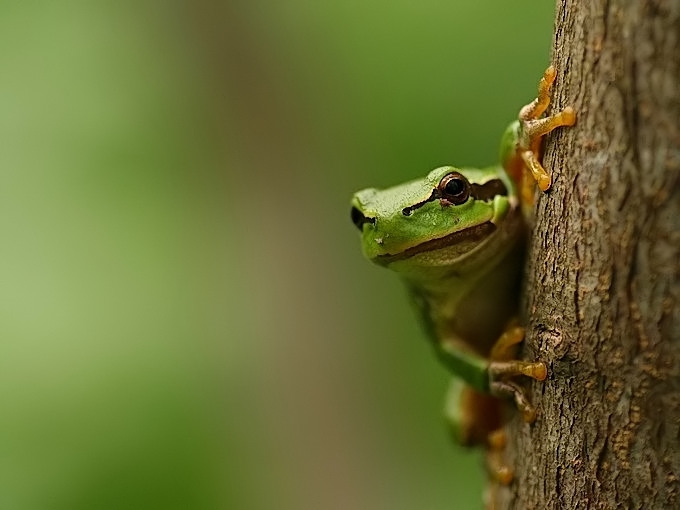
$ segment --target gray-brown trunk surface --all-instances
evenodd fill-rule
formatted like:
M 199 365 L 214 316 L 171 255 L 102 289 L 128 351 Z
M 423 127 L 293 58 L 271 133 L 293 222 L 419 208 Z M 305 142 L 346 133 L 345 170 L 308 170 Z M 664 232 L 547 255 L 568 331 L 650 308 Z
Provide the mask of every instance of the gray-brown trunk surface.
M 554 173 L 553 189 L 539 199 L 529 255 L 525 307 L 528 331 L 524 357 L 544 360 L 550 368 L 546 384 L 534 383 L 532 397 L 540 412 L 535 425 L 524 425 L 517 416 L 511 423 L 507 456 L 517 472 L 514 484 L 495 493 L 496 509 L 680 509 L 680 0 L 566 0 L 557 2 L 553 64 L 559 69 L 551 112 L 570 104 L 577 109 L 577 125 L 559 130 L 549 137 L 543 164 Z

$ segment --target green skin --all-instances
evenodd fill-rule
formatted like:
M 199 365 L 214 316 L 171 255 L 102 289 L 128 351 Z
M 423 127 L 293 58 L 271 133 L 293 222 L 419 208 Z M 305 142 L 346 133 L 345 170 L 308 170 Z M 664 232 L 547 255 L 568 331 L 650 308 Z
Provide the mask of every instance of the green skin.
M 488 370 L 490 350 L 512 318 L 516 316 L 524 246 L 524 222 L 515 186 L 502 165 L 482 169 L 446 167 L 436 168 L 424 178 L 383 190 L 367 189 L 355 194 L 352 200 L 352 219 L 361 232 L 363 252 L 368 259 L 397 272 L 405 282 L 438 356 L 453 374 L 480 393 L 489 393 L 490 377 Z M 501 162 L 513 153 L 517 141 L 518 125 L 514 122 L 506 131 L 501 143 Z M 446 179 L 458 181 L 446 189 Z M 458 411 L 452 410 L 447 413 L 454 416 Z

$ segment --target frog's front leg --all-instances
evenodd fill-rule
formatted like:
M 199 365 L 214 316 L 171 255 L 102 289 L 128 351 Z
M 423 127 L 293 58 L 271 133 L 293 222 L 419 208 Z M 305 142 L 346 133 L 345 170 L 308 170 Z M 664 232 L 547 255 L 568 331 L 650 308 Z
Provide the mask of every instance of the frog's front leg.
M 526 166 L 542 191 L 546 191 L 550 188 L 552 181 L 551 175 L 545 170 L 540 161 L 541 157 L 540 151 L 542 138 L 556 128 L 564 126 L 572 126 L 575 122 L 575 110 L 569 106 L 557 113 L 540 119 L 550 103 L 550 89 L 556 77 L 556 69 L 551 65 L 546 70 L 539 84 L 537 98 L 520 110 L 519 116 L 520 126 L 519 153 Z
M 535 421 L 536 415 L 535 409 L 528 398 L 525 389 L 510 379 L 522 375 L 543 382 L 547 376 L 547 368 L 543 362 L 530 362 L 513 359 L 516 354 L 518 344 L 524 339 L 525 333 L 524 328 L 511 324 L 499 338 L 492 349 L 488 369 L 490 384 L 490 392 L 498 397 L 512 398 L 522 414 L 524 421 L 528 423 Z
M 504 168 L 520 185 L 520 194 L 524 204 L 533 204 L 533 182 L 537 183 L 540 189 L 544 192 L 551 188 L 552 180 L 551 174 L 546 171 L 541 162 L 541 148 L 542 138 L 556 128 L 566 126 L 571 126 L 575 123 L 576 117 L 575 111 L 572 107 L 568 106 L 558 113 L 541 118 L 549 106 L 551 87 L 556 77 L 556 69 L 549 65 L 539 83 L 537 97 L 530 103 L 524 106 L 520 111 L 517 122 L 511 125 L 504 136 L 502 147 L 502 160 Z
M 457 375 L 475 390 L 481 393 L 489 393 L 495 397 L 512 398 L 521 412 L 525 421 L 530 423 L 535 420 L 536 412 L 529 400 L 524 389 L 511 379 L 517 376 L 524 375 L 540 381 L 545 380 L 547 373 L 546 365 L 541 362 L 530 362 L 513 359 L 517 345 L 524 339 L 524 329 L 513 325 L 502 334 L 491 351 L 490 358 L 486 359 L 463 348 L 453 341 L 443 342 L 437 345 L 437 352 L 440 359 L 452 372 Z

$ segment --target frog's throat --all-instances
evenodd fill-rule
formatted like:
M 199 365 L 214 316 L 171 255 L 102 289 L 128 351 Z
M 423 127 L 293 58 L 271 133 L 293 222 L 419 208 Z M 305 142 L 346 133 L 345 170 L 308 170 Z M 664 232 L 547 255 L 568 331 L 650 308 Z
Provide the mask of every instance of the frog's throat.
M 379 265 L 388 265 L 396 261 L 404 260 L 412 257 L 420 253 L 432 251 L 448 247 L 463 241 L 481 241 L 489 237 L 498 228 L 492 221 L 487 222 L 467 228 L 463 230 L 451 233 L 443 237 L 430 240 L 406 249 L 399 253 L 378 255 L 375 260 Z

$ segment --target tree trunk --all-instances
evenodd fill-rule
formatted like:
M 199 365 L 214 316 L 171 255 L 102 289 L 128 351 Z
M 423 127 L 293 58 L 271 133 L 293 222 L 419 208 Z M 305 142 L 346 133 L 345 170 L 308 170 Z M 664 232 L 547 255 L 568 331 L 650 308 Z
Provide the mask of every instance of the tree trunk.
M 547 382 L 534 384 L 532 397 L 540 412 L 536 424 L 526 425 L 517 417 L 511 423 L 507 455 L 516 472 L 514 484 L 495 493 L 496 509 L 608 509 L 621 508 L 668 509 L 680 507 L 680 0 L 557 0 L 554 63 L 558 70 L 552 110 L 571 104 L 577 110 L 577 125 L 559 130 L 549 138 L 543 163 L 554 175 L 553 189 L 538 200 L 534 235 L 531 241 L 526 292 L 527 336 L 524 358 L 545 360 L 550 370 Z

